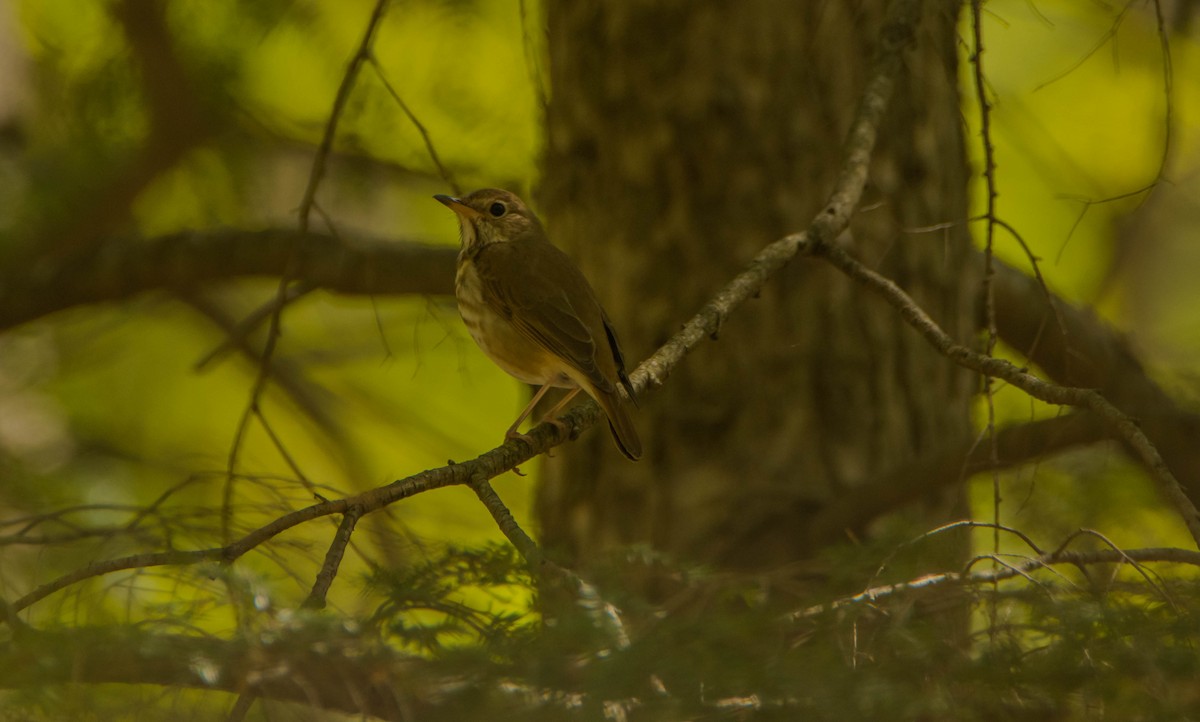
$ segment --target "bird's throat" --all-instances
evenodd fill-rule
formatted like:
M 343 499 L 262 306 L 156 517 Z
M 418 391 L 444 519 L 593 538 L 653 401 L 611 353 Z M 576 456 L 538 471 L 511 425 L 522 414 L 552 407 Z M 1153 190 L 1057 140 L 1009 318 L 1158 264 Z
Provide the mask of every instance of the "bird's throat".
M 472 258 L 478 251 L 482 244 L 479 234 L 473 223 L 466 219 L 461 219 L 460 224 L 461 254 Z

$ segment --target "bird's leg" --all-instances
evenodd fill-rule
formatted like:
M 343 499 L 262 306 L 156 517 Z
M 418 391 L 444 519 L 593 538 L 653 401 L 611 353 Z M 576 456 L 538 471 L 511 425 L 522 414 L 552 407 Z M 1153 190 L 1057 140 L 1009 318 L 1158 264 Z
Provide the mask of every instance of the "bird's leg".
M 552 424 L 569 437 L 573 439 L 570 435 L 572 430 L 566 422 L 558 418 L 557 415 L 580 390 L 579 386 L 567 392 L 543 417 L 539 423 L 548 423 Z M 552 451 L 546 451 L 547 455 L 553 457 Z
M 543 417 L 539 423 L 551 423 L 564 433 L 569 435 L 572 430 L 567 422 L 556 417 L 580 391 L 581 387 L 575 387 L 567 392 Z M 532 444 L 532 439 L 528 434 L 524 434 L 517 431 L 518 427 L 529 415 L 547 391 L 551 388 L 548 383 L 540 388 L 506 433 L 506 439 L 519 439 Z
M 532 443 L 532 439 L 526 434 L 522 434 L 517 430 L 522 422 L 529 416 L 535 406 L 550 388 L 550 384 L 545 384 L 539 388 L 529 403 L 520 414 L 516 420 L 505 433 L 505 439 L 520 439 L 528 443 Z
M 581 389 L 579 386 L 570 390 L 546 413 L 542 419 L 541 423 L 551 423 L 557 427 L 565 433 L 570 431 L 566 422 L 557 418 L 558 415 L 573 398 L 578 394 Z

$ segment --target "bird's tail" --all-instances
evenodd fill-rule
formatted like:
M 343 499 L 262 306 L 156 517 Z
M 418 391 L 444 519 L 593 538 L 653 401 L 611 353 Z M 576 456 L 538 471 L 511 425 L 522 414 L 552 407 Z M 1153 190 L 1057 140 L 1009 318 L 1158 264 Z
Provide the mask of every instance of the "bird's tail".
M 605 394 L 596 394 L 597 399 L 607 415 L 611 433 L 618 448 L 626 457 L 633 461 L 639 460 L 643 452 L 642 445 L 635 426 L 628 412 L 625 400 L 615 393 Z

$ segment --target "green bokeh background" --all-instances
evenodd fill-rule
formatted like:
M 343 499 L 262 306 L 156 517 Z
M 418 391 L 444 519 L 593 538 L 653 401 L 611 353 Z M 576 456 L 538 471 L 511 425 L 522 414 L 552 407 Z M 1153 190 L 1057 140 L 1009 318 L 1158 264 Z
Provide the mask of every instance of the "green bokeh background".
M 1052 290 L 1075 303 L 1089 305 L 1127 334 L 1149 368 L 1182 397 L 1196 400 L 1200 352 L 1200 287 L 1195 283 L 1200 165 L 1200 54 L 1195 38 L 1172 37 L 1170 152 L 1162 167 L 1168 125 L 1163 54 L 1152 11 L 1069 1 L 992 0 L 986 4 L 984 61 L 992 100 L 1000 216 L 1023 234 Z M 175 502 L 201 509 L 219 508 L 230 445 L 254 384 L 255 365 L 233 354 L 199 374 L 193 365 L 224 338 L 222 332 L 177 298 L 151 293 L 128 302 L 68 310 L 0 336 L 0 449 L 8 472 L 0 496 L 5 518 L 74 504 L 142 506 L 191 478 Z M 300 365 L 329 421 L 323 426 L 272 387 L 264 412 L 306 478 L 332 495 L 361 491 L 495 446 L 526 392 L 486 360 L 463 331 L 451 301 L 443 298 L 346 298 L 319 292 L 287 310 L 278 359 Z M 174 0 L 167 5 L 169 27 L 218 130 L 138 194 L 128 234 L 145 237 L 194 228 L 294 226 L 314 153 L 347 62 L 356 49 L 374 4 L 365 0 L 234 3 Z M 102 2 L 23 0 L 6 9 L 8 80 L 22 139 L 0 158 L 0 250 L 28 247 L 52 222 L 120 173 L 130 154 L 145 141 L 151 122 L 123 34 Z M 526 194 L 536 185 L 542 133 L 538 98 L 546 83 L 541 6 L 502 0 L 397 3 L 386 16 L 373 46 L 380 69 L 417 118 L 464 190 L 495 184 Z M 313 228 L 367 236 L 457 244 L 457 224 L 429 195 L 446 190 L 418 132 L 368 64 L 341 119 L 332 165 L 319 193 Z M 1082 525 L 1099 528 L 1120 545 L 1182 545 L 1187 537 L 1136 468 L 1110 447 L 1061 457 L 1002 476 L 1005 521 L 1053 540 Z M 471 545 L 502 538 L 471 492 L 453 487 L 396 504 L 371 538 L 411 556 L 440 541 Z M 239 470 L 262 481 L 238 481 L 236 527 L 248 530 L 313 497 L 257 425 L 240 452 Z M 285 607 L 302 600 L 332 527 L 314 525 L 286 534 L 313 567 L 288 570 L 259 556 L 238 567 L 249 584 Z M 0 595 L 17 596 L 55 570 L 131 551 L 112 539 L 89 548 L 87 560 L 24 547 L 0 550 Z M 247 313 L 276 293 L 273 280 L 234 283 L 213 292 L 228 308 Z M 537 535 L 529 504 L 537 466 L 525 478 L 507 474 L 495 484 L 523 526 Z M 1061 413 L 1002 387 L 994 399 L 1001 424 Z M 352 560 L 330 599 L 348 610 L 362 604 L 362 564 Z M 964 64 L 965 119 L 975 168 L 983 165 L 970 69 Z M 118 575 L 92 586 L 136 584 L 173 588 L 178 576 Z M 1029 263 L 1013 238 L 997 230 L 996 254 L 1024 269 Z M 991 476 L 973 481 L 977 517 L 991 519 Z M 129 509 L 94 507 L 76 519 L 120 525 Z M 78 590 L 39 604 L 38 613 L 57 614 L 88 594 Z M 217 543 L 200 526 L 173 539 L 179 549 Z M 1165 180 L 1154 192 L 1102 203 L 1154 183 L 1161 166 Z M 977 212 L 985 189 L 976 181 Z M 215 611 L 214 626 L 232 622 Z M 965 58 L 971 29 L 963 24 Z M 1153 233 L 1125 233 L 1134 224 Z

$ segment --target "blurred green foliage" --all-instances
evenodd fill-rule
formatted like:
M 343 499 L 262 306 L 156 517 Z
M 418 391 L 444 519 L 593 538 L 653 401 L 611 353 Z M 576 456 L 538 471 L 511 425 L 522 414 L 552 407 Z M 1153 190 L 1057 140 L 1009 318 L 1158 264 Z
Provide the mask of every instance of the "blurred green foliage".
M 1093 308 L 1108 322 L 1122 329 L 1152 374 L 1193 408 L 1198 393 L 1195 345 L 1200 336 L 1200 299 L 1194 279 L 1194 232 L 1199 219 L 1200 89 L 1195 80 L 1200 63 L 1200 44 L 1195 33 L 1170 35 L 1168 63 L 1152 7 L 1061 2 L 988 2 L 985 10 L 984 61 L 996 159 L 997 213 L 1018 231 L 1029 253 L 1004 228 L 995 229 L 995 254 L 1018 268 L 1031 269 L 1031 253 L 1052 292 L 1073 303 Z M 1005 501 L 1000 519 L 1017 527 L 1067 533 L 1081 526 L 1103 529 L 1116 543 L 1127 546 L 1188 545 L 1188 536 L 1174 513 L 1164 510 L 1147 478 L 1113 445 L 1053 458 L 999 476 Z M 971 67 L 961 66 L 969 153 L 978 172 L 973 187 L 976 214 L 985 209 L 986 187 L 980 174 L 984 165 L 977 92 Z M 1064 410 L 1035 401 L 1017 389 L 1000 387 L 995 396 L 998 424 L 1057 416 Z M 984 474 L 973 483 L 972 500 L 979 518 L 992 518 L 992 474 Z M 980 428 L 987 424 L 986 404 L 981 397 L 974 413 Z M 1022 350 L 1001 350 L 1010 360 L 1023 365 Z M 985 226 L 977 221 L 974 235 L 982 243 Z M 961 35 L 970 38 L 969 13 Z M 990 546 L 990 531 L 979 539 Z
M 993 591 L 948 585 L 825 610 L 803 606 L 813 593 L 783 579 L 731 577 L 633 554 L 609 559 L 608 573 L 637 576 L 645 562 L 670 577 L 668 605 L 628 596 L 619 599 L 631 645 L 603 632 L 587 608 L 563 606 L 544 624 L 509 612 L 508 591 L 530 583 L 508 546 L 439 549 L 424 565 L 377 575 L 371 583 L 384 600 L 369 616 L 350 622 L 265 607 L 261 623 L 246 634 L 263 654 L 295 658 L 352 649 L 329 674 L 385 674 L 416 655 L 422 667 L 397 673 L 394 684 L 407 712 L 426 720 L 545 719 L 605 719 L 621 713 L 640 720 L 726 719 L 1191 720 L 1200 704 L 1193 682 L 1200 663 L 1194 644 L 1200 593 L 1194 582 L 1158 581 L 1151 591 L 1092 566 L 1093 582 L 1074 572 L 1037 572 L 1037 582 L 1009 581 Z M 219 704 L 190 690 L 100 686 L 88 692 L 89 706 L 71 703 L 58 686 L 28 691 L 9 700 L 32 719 L 57 719 L 64 708 L 76 719 L 140 719 L 154 709 L 174 719 L 203 719 L 222 712 Z M 993 622 L 966 644 L 946 639 L 946 617 L 967 605 L 993 615 Z M 267 702 L 268 718 L 341 719 L 293 704 Z M 161 622 L 118 631 L 128 643 L 152 650 Z M 461 589 L 495 597 L 497 609 L 462 604 Z M 54 637 L 47 637 L 46 658 L 58 658 Z
M 1170 601 L 1114 584 L 1013 581 L 966 606 L 991 634 L 969 648 L 948 646 L 938 631 L 942 618 L 904 606 L 869 606 L 784 624 L 785 614 L 873 584 L 873 569 L 901 539 L 830 552 L 812 587 L 779 587 L 770 579 L 735 579 L 622 550 L 598 583 L 626 613 L 636 641 L 623 650 L 570 605 L 546 624 L 526 572 L 468 489 L 422 494 L 361 523 L 329 601 L 335 611 L 393 644 L 390 653 L 418 655 L 498 689 L 504 683 L 563 693 L 558 706 L 516 705 L 528 718 L 602 717 L 597 700 L 639 699 L 639 718 L 915 719 L 1177 719 L 1194 713 L 1196 589 L 1190 580 L 1164 582 Z M 292 226 L 335 93 L 375 3 L 367 1 L 162 2 L 163 20 L 204 127 L 197 136 L 155 127 L 154 90 L 115 8 L 134 3 L 22 0 L 8 9 L 20 61 L 0 71 L 0 82 L 24 91 L 0 111 L 0 254 L 13 264 L 61 243 L 71 221 L 133 240 L 190 228 Z M 1020 230 L 1053 290 L 1129 330 L 1157 376 L 1195 398 L 1200 339 L 1195 253 L 1200 57 L 1195 37 L 1174 37 L 1169 156 L 1164 67 L 1154 13 L 1098 3 L 995 1 L 987 3 L 984 57 L 992 100 L 1000 216 Z M 7 600 L 89 561 L 147 550 L 216 546 L 229 452 L 258 367 L 236 353 L 198 373 L 194 363 L 224 339 L 225 332 L 184 300 L 156 293 L 118 304 L 70 310 L 0 336 L 0 535 L 48 538 L 94 530 L 74 543 L 0 545 L 0 596 Z M 492 447 L 520 405 L 523 390 L 475 350 L 446 299 L 352 299 L 316 293 L 287 309 L 277 364 L 295 368 L 304 399 L 271 387 L 262 408 L 292 461 L 254 424 L 240 450 L 233 508 L 237 534 L 315 499 L 360 491 Z M 429 140 L 464 189 L 498 184 L 524 193 L 536 185 L 540 149 L 543 36 L 539 3 L 529 2 L 525 19 L 511 0 L 430 0 L 393 6 L 373 43 L 379 70 L 429 132 Z M 70 588 L 34 606 L 30 621 L 55 627 L 83 623 L 150 627 L 181 619 L 202 635 L 263 632 L 305 599 L 335 524 L 296 529 L 228 571 L 172 568 L 109 575 Z M 344 110 L 313 228 L 378 237 L 456 242 L 455 221 L 428 195 L 447 191 L 418 131 L 368 63 Z M 1080 526 L 1097 527 L 1120 546 L 1181 546 L 1186 536 L 1139 474 L 1114 448 L 1065 456 L 1002 475 L 1005 522 L 1039 533 L 1049 548 Z M 142 705 L 167 719 L 220 712 L 228 701 L 188 691 L 103 687 L 85 693 L 52 686 L 7 700 L 47 719 L 134 719 Z M 136 176 L 137 156 L 156 132 L 180 154 L 127 191 L 127 212 L 110 215 L 109 200 Z M 251 279 L 207 292 L 235 319 L 274 296 L 275 281 Z M 1001 423 L 1059 413 L 1006 388 L 995 397 Z M 535 530 L 527 500 L 532 479 L 506 475 L 496 486 L 524 528 Z M 977 111 L 964 64 L 964 110 L 973 161 L 981 166 Z M 671 580 L 667 601 L 639 596 L 626 581 L 644 573 Z M 976 516 L 991 517 L 991 476 L 973 483 Z M 1028 265 L 1021 247 L 999 230 L 995 252 L 1020 267 Z M 315 636 L 326 621 L 313 614 L 294 623 Z M 578 708 L 562 701 L 583 690 L 592 696 Z M 1029 553 L 1007 535 L 1000 551 Z M 1160 175 L 1171 182 L 1142 193 Z
M 291 224 L 337 86 L 374 2 L 315 3 L 261 2 L 234 6 L 197 2 L 165 3 L 167 28 L 191 80 L 214 107 L 213 136 L 140 190 L 132 214 L 117 231 L 151 235 L 191 228 Z M 288 312 L 281 359 L 303 364 L 337 437 L 272 393 L 268 413 L 304 472 L 344 491 L 368 487 L 491 446 L 517 403 L 517 387 L 479 357 L 461 330 L 453 307 L 432 299 L 354 301 L 325 297 L 305 301 Z M 57 462 L 63 486 L 83 457 L 114 456 L 134 474 L 121 489 L 77 490 L 79 501 L 117 496 L 145 501 L 187 471 L 221 471 L 256 368 L 236 357 L 198 375 L 189 367 L 222 339 L 222 332 L 176 301 L 152 297 L 113 308 L 70 311 L 35 338 L 60 367 L 39 382 L 39 390 L 82 442 Z M 499 178 L 528 185 L 533 175 L 538 143 L 538 116 L 528 72 L 484 78 L 467 69 L 497 63 L 524 68 L 521 18 L 509 3 L 420 3 L 388 13 L 374 45 L 380 69 L 426 126 L 445 161 L 470 183 Z M 30 183 L 21 206 L 53 219 L 76 194 L 69 184 L 98 185 L 122 173 L 121 163 L 149 133 L 133 51 L 106 3 L 22 2 L 19 13 L 36 101 L 22 160 L 34 171 L 53 173 L 56 183 Z M 456 224 L 427 194 L 441 190 L 420 138 L 369 65 L 341 117 L 333 169 L 318 200 L 336 228 L 388 237 L 456 240 Z M 417 499 L 410 515 L 425 534 L 480 538 L 494 533 L 482 516 L 447 499 L 433 503 Z M 294 475 L 259 433 L 246 444 L 244 469 L 256 475 Z M 246 311 L 274 295 L 274 283 L 259 283 L 220 289 L 221 300 Z M 0 241 L 11 247 L 40 240 L 44 226 L 29 220 L 10 226 Z M 505 485 L 520 508 L 525 482 Z

